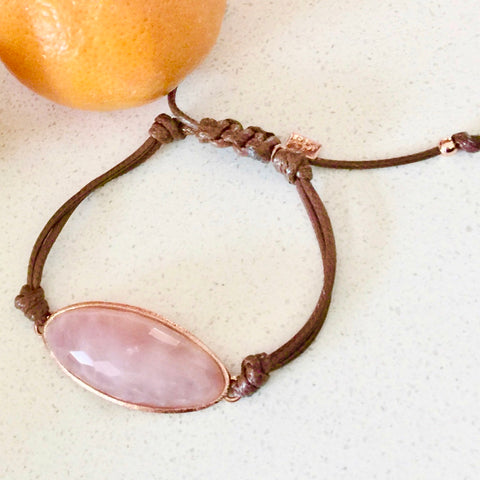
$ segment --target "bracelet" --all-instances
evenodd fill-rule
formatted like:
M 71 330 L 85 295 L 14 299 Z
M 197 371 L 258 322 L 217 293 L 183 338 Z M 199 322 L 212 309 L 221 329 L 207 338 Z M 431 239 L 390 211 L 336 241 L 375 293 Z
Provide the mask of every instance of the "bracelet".
M 131 408 L 159 412 L 185 412 L 205 408 L 223 399 L 233 402 L 252 394 L 267 382 L 270 373 L 295 359 L 312 343 L 324 323 L 330 304 L 335 277 L 336 257 L 334 236 L 328 213 L 312 183 L 312 166 L 346 169 L 365 169 L 390 167 L 421 161 L 441 154 L 448 155 L 460 150 L 472 153 L 480 151 L 480 137 L 462 132 L 442 141 L 433 148 L 411 155 L 380 160 L 350 161 L 318 158 L 320 144 L 294 133 L 284 145 L 277 136 L 258 127 L 243 128 L 239 122 L 229 119 L 218 121 L 208 118 L 197 121 L 178 109 L 175 89 L 167 96 L 173 116 L 162 114 L 158 116 L 149 131 L 150 136 L 135 152 L 119 164 L 89 183 L 62 205 L 49 220 L 36 240 L 30 258 L 26 283 L 15 300 L 15 306 L 34 322 L 35 329 L 56 361 L 65 372 L 84 387 L 107 399 Z M 191 333 L 157 314 L 133 306 L 103 302 L 88 302 L 72 305 L 51 314 L 41 283 L 43 270 L 49 253 L 62 229 L 75 210 L 92 192 L 143 163 L 163 145 L 184 139 L 188 135 L 193 135 L 201 142 L 214 144 L 219 147 L 233 147 L 238 153 L 273 165 L 297 189 L 316 235 L 323 263 L 323 285 L 314 310 L 302 328 L 288 341 L 273 352 L 249 355 L 242 361 L 240 374 L 232 377 L 218 358 Z

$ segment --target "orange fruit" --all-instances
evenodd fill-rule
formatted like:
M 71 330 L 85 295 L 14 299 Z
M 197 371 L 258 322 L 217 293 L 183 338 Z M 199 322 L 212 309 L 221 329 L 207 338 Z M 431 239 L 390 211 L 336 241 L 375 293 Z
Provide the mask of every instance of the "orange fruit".
M 98 110 L 110 110 L 141 105 L 167 93 L 201 62 L 214 44 L 219 32 L 225 9 L 225 0 L 5 0 L 0 2 L 0 58 L 11 72 L 24 84 L 38 93 L 56 102 L 76 108 Z

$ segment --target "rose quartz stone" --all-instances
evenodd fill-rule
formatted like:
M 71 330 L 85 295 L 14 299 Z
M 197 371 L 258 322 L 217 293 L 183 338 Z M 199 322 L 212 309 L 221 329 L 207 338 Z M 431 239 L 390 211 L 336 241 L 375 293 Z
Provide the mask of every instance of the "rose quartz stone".
M 114 304 L 85 304 L 56 313 L 48 322 L 44 331 L 45 343 L 61 366 L 86 385 L 116 400 L 156 410 L 175 411 L 195 410 L 213 404 L 223 396 L 227 385 L 228 375 L 217 359 L 210 353 L 192 336 L 183 332 L 159 317 L 135 308 Z

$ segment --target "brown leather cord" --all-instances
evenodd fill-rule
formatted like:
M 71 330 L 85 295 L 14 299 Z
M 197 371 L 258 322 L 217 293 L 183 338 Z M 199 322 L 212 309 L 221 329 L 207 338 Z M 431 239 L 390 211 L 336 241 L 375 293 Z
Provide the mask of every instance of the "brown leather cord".
M 336 268 L 336 251 L 333 230 L 328 214 L 324 205 L 310 181 L 303 179 L 298 179 L 296 186 L 314 229 L 321 251 L 323 266 L 323 288 L 312 315 L 302 329 L 289 341 L 270 355 L 273 370 L 279 368 L 294 359 L 306 349 L 314 339 L 320 330 L 327 315 L 334 283 Z
M 62 205 L 47 223 L 34 245 L 28 266 L 27 284 L 23 286 L 15 301 L 16 307 L 22 310 L 27 317 L 34 321 L 39 334 L 50 314 L 41 284 L 42 274 L 47 257 L 57 237 L 74 211 L 90 194 L 110 181 L 132 170 L 152 156 L 163 145 L 193 134 L 202 142 L 208 142 L 220 147 L 231 147 L 242 155 L 272 164 L 291 183 L 295 185 L 312 225 L 320 248 L 323 265 L 323 287 L 313 312 L 303 327 L 286 343 L 270 354 L 263 353 L 247 356 L 242 363 L 240 375 L 232 379 L 228 396 L 232 400 L 252 394 L 268 380 L 270 372 L 283 366 L 297 357 L 311 344 L 319 332 L 326 318 L 331 299 L 336 269 L 336 255 L 333 231 L 326 209 L 310 181 L 312 177 L 311 165 L 333 168 L 366 169 L 401 165 L 431 158 L 441 153 L 439 147 L 408 156 L 374 161 L 342 161 L 310 158 L 306 153 L 282 146 L 275 135 L 258 127 L 243 128 L 239 122 L 229 119 L 218 121 L 208 118 L 197 121 L 180 110 L 176 104 L 176 89 L 168 97 L 169 105 L 176 119 L 164 114 L 158 116 L 149 132 L 150 136 L 142 146 L 125 160 L 88 184 Z M 472 136 L 464 132 L 452 136 L 454 148 L 472 152 L 480 151 L 480 136 Z
M 307 212 L 316 235 L 321 251 L 324 277 L 322 290 L 314 310 L 305 325 L 286 343 L 270 354 L 263 353 L 254 355 L 250 355 L 243 360 L 240 375 L 232 380 L 230 387 L 229 394 L 231 398 L 238 398 L 251 395 L 267 382 L 270 372 L 283 366 L 298 357 L 314 340 L 324 323 L 330 305 L 336 269 L 336 252 L 333 231 L 327 212 L 316 191 L 308 179 L 297 178 L 295 185 Z
M 151 156 L 159 147 L 158 141 L 150 137 L 137 151 L 115 167 L 92 181 L 61 206 L 48 222 L 40 234 L 33 248 L 28 270 L 27 283 L 34 288 L 39 287 L 46 258 L 53 244 L 71 215 L 77 207 L 90 193 L 104 185 L 109 181 L 129 171 L 135 166 L 141 163 Z
M 442 154 L 438 146 L 421 152 L 410 155 L 390 158 L 386 159 L 359 161 L 338 160 L 318 158 L 309 161 L 311 165 L 327 168 L 340 169 L 369 169 L 384 168 L 409 164 L 433 158 Z M 466 131 L 452 135 L 451 138 L 458 150 L 462 150 L 468 153 L 475 153 L 480 151 L 480 136 L 469 135 Z
M 238 121 L 229 119 L 218 121 L 207 118 L 198 122 L 180 110 L 176 104 L 176 88 L 168 96 L 169 106 L 173 114 L 189 128 L 191 133 L 197 136 L 200 141 L 213 143 L 220 147 L 227 147 L 232 146 L 239 154 L 251 157 L 266 162 L 270 162 L 274 148 L 282 143 L 273 133 L 267 132 L 258 127 L 249 127 L 245 130 Z M 384 159 L 370 160 L 339 160 L 320 158 L 308 158 L 303 155 L 303 162 L 314 166 L 337 169 L 369 169 L 384 168 L 404 165 L 422 161 L 441 155 L 441 149 L 437 146 L 414 154 Z M 464 131 L 451 136 L 451 138 L 457 149 L 470 153 L 480 152 L 480 135 L 470 135 Z M 296 155 L 291 151 L 283 151 L 289 155 Z
M 110 181 L 128 172 L 145 161 L 156 152 L 161 145 L 169 143 L 175 140 L 185 138 L 181 123 L 165 114 L 157 117 L 150 131 L 151 136 L 135 152 L 113 168 L 98 177 L 86 185 L 59 208 L 47 223 L 41 232 L 34 245 L 30 258 L 27 276 L 27 283 L 22 288 L 15 300 L 15 306 L 24 312 L 26 316 L 34 322 L 37 329 L 41 331 L 50 314 L 48 304 L 45 299 L 44 292 L 40 285 L 44 266 L 48 255 L 55 241 L 73 212 L 83 200 L 93 192 Z
M 309 161 L 312 165 L 320 167 L 338 169 L 369 169 L 384 168 L 409 164 L 433 158 L 441 154 L 438 146 L 415 154 L 406 156 L 396 157 L 385 159 L 360 161 L 338 160 L 319 158 L 314 159 Z

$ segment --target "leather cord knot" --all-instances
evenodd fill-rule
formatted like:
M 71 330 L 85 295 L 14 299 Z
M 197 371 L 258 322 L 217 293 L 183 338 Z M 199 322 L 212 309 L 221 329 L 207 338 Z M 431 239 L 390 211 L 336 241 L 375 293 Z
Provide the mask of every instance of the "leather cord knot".
M 170 143 L 176 140 L 180 140 L 185 138 L 184 125 L 180 121 L 175 118 L 173 118 L 166 114 L 161 114 L 156 117 L 154 122 L 149 131 L 149 135 L 160 143 L 165 144 Z
M 265 353 L 247 356 L 242 362 L 241 370 L 241 374 L 233 380 L 230 386 L 229 393 L 230 397 L 237 398 L 251 395 L 267 382 L 269 378 L 269 372 L 271 368 L 271 364 L 269 356 Z
M 471 153 L 475 153 L 480 151 L 480 136 L 471 135 L 466 132 L 460 132 L 455 134 L 451 137 L 457 148 L 466 152 Z
M 294 184 L 298 178 L 306 180 L 310 180 L 313 178 L 313 174 L 310 162 L 304 153 L 294 151 L 284 147 L 280 147 L 275 149 L 272 155 L 272 162 L 276 170 L 280 173 L 284 175 L 291 184 Z
M 15 299 L 15 307 L 23 312 L 25 316 L 34 322 L 37 328 L 42 327 L 46 322 L 50 314 L 49 307 L 45 297 L 43 289 L 40 286 L 35 288 L 27 284 L 22 287 L 19 295 Z
M 197 128 L 193 129 L 192 132 L 202 143 L 211 143 L 219 147 L 233 147 L 241 156 L 247 156 L 266 163 L 270 161 L 274 148 L 281 142 L 272 132 L 267 132 L 259 127 L 251 127 L 243 128 L 240 122 L 232 119 L 226 119 L 219 121 L 209 118 L 204 118 L 198 124 Z

